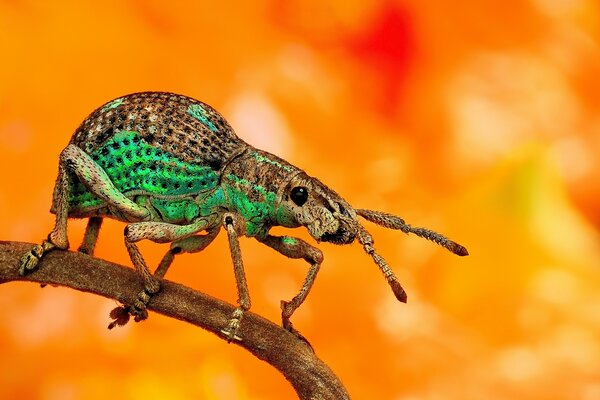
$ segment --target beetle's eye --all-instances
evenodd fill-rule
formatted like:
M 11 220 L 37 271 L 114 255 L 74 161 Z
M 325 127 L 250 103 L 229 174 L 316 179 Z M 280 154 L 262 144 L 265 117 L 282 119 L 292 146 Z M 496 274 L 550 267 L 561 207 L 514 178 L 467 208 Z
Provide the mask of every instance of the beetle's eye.
M 306 201 L 308 197 L 308 190 L 304 187 L 299 186 L 293 188 L 290 193 L 290 197 L 293 202 L 298 206 L 302 206 Z

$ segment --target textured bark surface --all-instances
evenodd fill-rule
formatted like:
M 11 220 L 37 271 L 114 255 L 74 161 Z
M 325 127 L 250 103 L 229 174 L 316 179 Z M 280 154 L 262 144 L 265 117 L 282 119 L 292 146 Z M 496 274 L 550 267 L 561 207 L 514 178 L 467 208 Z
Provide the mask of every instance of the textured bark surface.
M 0 241 L 0 283 L 15 281 L 27 281 L 64 286 L 114 299 L 120 302 L 131 303 L 142 288 L 141 281 L 133 269 L 74 252 L 54 251 L 45 256 L 38 270 L 24 277 L 17 274 L 20 257 L 32 248 L 33 244 L 25 243 Z M 247 312 L 237 333 L 244 341 L 235 343 L 279 370 L 292 385 L 301 399 L 349 399 L 348 394 L 340 381 L 326 364 L 321 361 L 307 344 L 279 326 L 255 314 Z M 152 298 L 148 306 L 149 310 L 196 325 L 213 333 L 226 340 L 219 331 L 226 326 L 235 306 L 198 292 L 179 284 L 164 279 L 161 292 Z

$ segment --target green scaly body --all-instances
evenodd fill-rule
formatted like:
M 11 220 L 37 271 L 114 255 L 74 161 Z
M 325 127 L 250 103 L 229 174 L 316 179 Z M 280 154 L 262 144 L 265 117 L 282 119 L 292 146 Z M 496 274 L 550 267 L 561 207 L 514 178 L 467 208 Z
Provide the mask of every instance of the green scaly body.
M 273 183 L 301 171 L 274 155 L 256 149 L 239 139 L 224 119 L 208 105 L 184 96 L 165 93 L 138 93 L 114 100 L 99 108 L 83 123 L 70 141 L 84 150 L 106 174 L 119 192 L 150 211 L 152 220 L 180 224 L 189 223 L 200 216 L 204 217 L 224 211 L 237 212 L 246 222 L 246 235 L 264 237 L 271 226 L 277 224 L 283 213 L 277 209 L 279 187 Z M 72 188 L 69 200 L 69 215 L 73 217 L 104 216 L 131 220 L 111 210 L 71 173 Z

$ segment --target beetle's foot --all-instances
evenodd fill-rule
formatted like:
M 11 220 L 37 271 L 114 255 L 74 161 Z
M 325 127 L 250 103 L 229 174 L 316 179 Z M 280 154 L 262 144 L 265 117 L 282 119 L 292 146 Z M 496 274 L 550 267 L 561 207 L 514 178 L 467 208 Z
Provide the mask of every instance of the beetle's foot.
M 133 304 L 134 305 L 124 305 L 116 308 L 111 311 L 110 316 L 113 320 L 108 326 L 108 329 L 112 329 L 117 326 L 124 326 L 129 320 L 132 315 L 135 322 L 139 322 L 148 318 L 147 305 L 152 295 L 157 293 L 150 293 L 147 289 L 138 294 L 137 298 Z
M 76 250 L 80 253 L 88 255 L 93 255 L 93 248 L 91 248 L 88 246 L 84 244 L 83 244 Z
M 288 314 L 286 317 L 287 311 L 287 307 L 289 303 L 285 301 L 281 301 L 282 317 L 282 327 L 286 330 L 293 334 L 302 341 L 314 352 L 313 348 L 309 341 L 295 328 L 290 320 L 290 316 Z
M 242 338 L 237 335 L 237 331 L 239 328 L 244 312 L 242 308 L 238 306 L 234 311 L 226 327 L 220 331 L 221 333 L 226 336 L 228 343 L 234 340 L 238 341 L 242 341 Z
M 139 322 L 148 318 L 148 313 L 145 306 L 140 306 L 136 300 L 136 304 L 132 306 L 125 305 L 117 307 L 110 312 L 110 318 L 114 320 L 108 325 L 108 329 L 112 329 L 117 326 L 122 326 L 126 325 L 129 321 L 131 316 L 133 316 L 135 322 Z
M 45 239 L 41 245 L 36 245 L 27 253 L 22 257 L 20 262 L 19 271 L 20 275 L 25 275 L 29 272 L 33 271 L 38 266 L 39 262 L 44 255 L 57 247 L 54 244 Z
M 120 306 L 113 309 L 110 313 L 110 318 L 114 320 L 108 325 L 108 329 L 112 329 L 117 326 L 124 326 L 129 321 L 130 317 L 129 306 Z

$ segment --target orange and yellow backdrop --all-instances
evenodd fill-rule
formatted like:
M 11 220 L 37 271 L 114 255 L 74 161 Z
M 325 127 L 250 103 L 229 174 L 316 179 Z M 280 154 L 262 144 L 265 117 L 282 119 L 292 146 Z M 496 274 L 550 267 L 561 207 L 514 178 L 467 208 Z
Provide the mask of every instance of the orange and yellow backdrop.
M 320 245 L 326 260 L 307 303 L 296 313 L 294 322 L 357 399 L 431 400 L 438 399 L 600 399 L 600 112 L 600 5 L 594 0 L 464 1 L 275 1 L 211 2 L 109 1 L 99 2 L 2 0 L 0 4 L 0 239 L 39 242 L 54 224 L 49 209 L 59 153 L 85 115 L 103 102 L 130 92 L 149 90 L 175 91 L 200 99 L 220 110 L 244 140 L 280 155 L 328 184 L 356 206 L 396 212 L 412 224 L 438 230 L 469 247 L 470 257 L 458 258 L 424 240 L 372 226 L 378 249 L 398 274 L 409 294 L 409 304 L 398 304 L 373 262 L 356 246 Z M 152 314 L 147 321 L 111 331 L 106 330 L 113 301 L 66 289 L 11 282 L 0 287 L 0 399 L 271 399 L 294 398 L 294 391 L 276 371 L 239 348 L 185 323 Z M 251 240 L 243 240 L 242 247 L 255 312 L 279 322 L 279 299 L 289 299 L 299 288 L 307 267 L 302 261 L 288 260 Z M 220 236 L 205 252 L 178 258 L 167 278 L 234 303 L 236 298 L 234 278 L 225 238 Z M 101 235 L 96 256 L 130 266 L 122 241 L 122 223 L 106 222 Z M 159 260 L 166 247 L 147 243 L 141 247 L 151 265 Z M 85 225 L 78 220 L 70 225 L 71 244 L 75 248 Z

